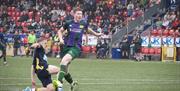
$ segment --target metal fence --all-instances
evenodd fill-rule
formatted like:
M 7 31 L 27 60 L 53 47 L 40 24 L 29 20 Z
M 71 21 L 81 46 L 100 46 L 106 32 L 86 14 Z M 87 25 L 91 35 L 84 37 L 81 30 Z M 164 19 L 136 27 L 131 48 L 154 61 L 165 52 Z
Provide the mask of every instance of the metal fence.
M 136 27 L 141 25 L 144 21 L 144 20 L 151 19 L 152 16 L 158 12 L 159 12 L 160 5 L 153 5 L 155 6 L 151 7 L 146 11 L 145 10 L 144 16 L 140 16 L 138 17 L 133 21 L 129 22 L 128 26 L 126 27 L 120 28 L 116 27 L 116 31 L 117 31 L 112 37 L 112 43 L 110 44 L 113 44 L 121 41 L 124 35 L 126 35 L 128 33 L 133 31 Z

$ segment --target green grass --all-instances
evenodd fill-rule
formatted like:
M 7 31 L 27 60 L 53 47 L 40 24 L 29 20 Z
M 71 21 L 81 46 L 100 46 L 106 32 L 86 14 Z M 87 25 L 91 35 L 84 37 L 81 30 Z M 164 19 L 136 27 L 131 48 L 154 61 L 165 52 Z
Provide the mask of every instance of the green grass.
M 154 61 L 146 61 L 140 62 L 117 60 L 108 60 L 86 59 L 75 59 L 72 63 L 70 67 L 70 71 L 75 80 L 79 81 L 79 89 L 76 91 L 180 91 L 180 64 L 178 63 L 165 63 Z M 31 86 L 30 73 L 31 62 L 31 58 L 21 57 L 8 57 L 8 66 L 3 66 L 2 61 L 0 63 L 0 91 L 20 91 L 27 86 Z M 49 64 L 52 64 L 58 66 L 58 59 L 53 58 L 49 58 Z M 69 91 L 69 86 L 66 82 L 64 86 L 64 91 Z M 41 85 L 38 79 L 37 80 L 38 86 L 42 86 Z M 53 76 L 53 79 L 56 79 L 56 76 Z

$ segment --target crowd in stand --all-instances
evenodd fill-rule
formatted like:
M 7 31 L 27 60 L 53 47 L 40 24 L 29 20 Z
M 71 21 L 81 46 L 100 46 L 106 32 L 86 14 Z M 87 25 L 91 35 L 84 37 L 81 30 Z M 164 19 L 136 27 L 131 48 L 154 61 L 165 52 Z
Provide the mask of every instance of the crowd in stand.
M 36 39 L 44 36 L 45 38 L 50 37 L 51 43 L 49 45 L 51 49 L 49 50 L 54 50 L 55 55 L 59 50 L 59 47 L 57 47 L 57 37 L 56 33 L 59 28 L 63 25 L 64 21 L 70 20 L 73 19 L 72 14 L 73 14 L 72 10 L 74 7 L 78 7 L 83 9 L 84 16 L 84 20 L 86 20 L 91 28 L 95 31 L 101 32 L 107 35 L 113 33 L 112 29 L 116 26 L 122 26 L 120 27 L 126 26 L 128 22 L 143 14 L 143 11 L 152 6 L 154 2 L 153 0 L 1 0 L 0 7 L 0 31 L 2 32 L 6 32 L 6 33 L 8 37 L 8 42 L 12 43 L 13 41 L 13 36 L 16 30 L 21 37 L 21 41 L 19 42 L 23 43 L 23 47 L 24 46 L 29 43 L 32 44 L 30 39 L 29 41 L 29 36 L 31 35 L 31 31 L 34 31 Z
M 150 34 L 146 34 L 145 36 L 150 36 L 148 37 L 155 36 L 166 37 L 170 36 L 176 38 L 176 37 L 180 37 L 180 14 L 178 6 L 175 8 L 171 8 L 173 7 L 175 6 L 169 7 L 169 9 L 167 9 L 167 11 L 161 14 L 157 13 L 159 14 L 154 15 L 152 22 L 152 26 L 154 27 L 150 28 Z M 140 55 L 137 56 L 136 52 L 137 53 L 143 53 L 141 45 L 141 42 L 139 43 L 140 42 L 136 42 L 135 43 L 136 39 L 139 39 L 136 41 L 142 41 L 141 39 L 136 38 L 136 36 L 135 35 L 132 41 L 128 41 L 127 34 L 124 38 L 124 39 L 121 44 L 123 46 L 120 48 L 123 48 L 122 53 L 123 58 L 128 58 L 130 57 L 131 59 L 131 55 L 134 55 L 134 57 L 137 61 L 139 59 Z M 176 51 L 177 55 L 177 59 L 178 61 L 180 56 L 179 52 L 180 53 L 179 51 L 179 47 L 176 48 L 177 52 Z M 152 49 L 151 48 L 151 44 L 148 44 L 148 48 Z M 134 49 L 132 54 L 131 50 L 131 46 Z M 151 60 L 151 56 L 148 56 L 148 59 Z M 138 30 L 137 33 L 135 30 L 136 34 L 134 35 L 138 34 Z M 153 50 L 152 52 L 154 52 Z

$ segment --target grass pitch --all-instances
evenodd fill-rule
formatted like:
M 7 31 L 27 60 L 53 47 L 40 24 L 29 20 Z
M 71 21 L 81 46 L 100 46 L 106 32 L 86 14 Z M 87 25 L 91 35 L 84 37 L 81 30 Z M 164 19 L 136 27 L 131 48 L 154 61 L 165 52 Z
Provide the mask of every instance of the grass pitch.
M 78 81 L 80 87 L 76 90 L 79 91 L 180 91 L 180 64 L 178 63 L 165 63 L 154 61 L 147 61 L 137 62 L 126 60 L 114 60 L 106 59 L 108 60 L 87 59 L 75 59 L 72 63 L 71 62 L 70 71 L 74 79 Z M 4 66 L 2 60 L 0 62 L 0 91 L 22 91 L 25 87 L 30 86 L 31 86 L 30 71 L 31 66 L 32 62 L 30 56 L 29 58 L 25 57 L 8 57 L 8 66 Z M 49 58 L 49 64 L 55 65 L 58 66 L 58 60 L 60 59 L 53 58 Z M 69 91 L 69 85 L 65 82 L 63 89 L 65 91 Z M 40 85 L 41 87 L 41 82 L 37 79 L 36 81 L 39 87 Z M 53 79 L 56 79 L 56 76 L 53 76 Z

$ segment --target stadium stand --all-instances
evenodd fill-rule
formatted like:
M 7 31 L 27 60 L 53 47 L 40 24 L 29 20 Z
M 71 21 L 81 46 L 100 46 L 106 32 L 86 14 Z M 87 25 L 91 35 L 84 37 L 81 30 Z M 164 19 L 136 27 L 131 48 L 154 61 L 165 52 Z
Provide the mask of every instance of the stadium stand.
M 145 18 L 150 17 L 143 14 L 149 12 L 153 14 L 157 9 L 156 5 L 160 3 L 159 0 L 154 1 L 152 0 L 128 0 L 125 2 L 127 0 L 73 0 L 75 1 L 69 0 L 1 0 L 0 7 L 0 32 L 5 31 L 9 37 L 9 42 L 13 42 L 12 38 L 14 31 L 22 31 L 22 44 L 27 44 L 28 42 L 27 38 L 30 30 L 36 31 L 36 38 L 42 37 L 46 38 L 51 35 L 53 39 L 57 31 L 63 24 L 65 20 L 73 19 L 72 14 L 73 14 L 72 9 L 75 7 L 79 7 L 83 9 L 84 15 L 84 20 L 87 21 L 94 31 L 101 32 L 107 35 L 111 35 L 116 41 L 119 35 L 117 32 L 122 31 L 122 35 L 126 30 L 127 24 L 131 30 L 135 31 L 134 27 L 131 29 L 131 25 L 133 26 L 135 24 L 142 21 L 141 17 Z M 174 35 L 172 34 L 178 35 L 179 31 L 176 29 L 179 25 L 179 18 L 175 18 L 178 16 L 177 13 L 173 13 L 173 12 L 169 15 L 169 12 L 163 16 L 170 16 L 171 20 L 167 21 L 159 16 L 155 23 L 155 27 L 159 27 L 162 26 L 162 29 L 154 30 L 150 33 L 153 35 L 160 35 L 158 34 L 167 35 Z M 56 43 L 52 39 L 50 46 L 52 46 L 51 50 L 55 53 L 61 49 L 56 47 Z M 153 54 L 154 52 L 158 54 L 160 52 L 153 51 L 156 49 L 149 48 L 151 49 L 146 49 L 142 52 Z M 94 46 L 88 47 L 88 51 L 87 51 L 85 46 L 84 52 L 94 52 L 96 50 Z M 144 21 L 143 30 L 148 30 L 151 25 L 145 23 Z M 163 29 L 171 25 L 172 29 L 166 30 Z M 148 11 L 151 7 L 154 12 Z M 176 8 L 172 7 L 173 11 Z M 176 32 L 173 31 L 177 30 Z

